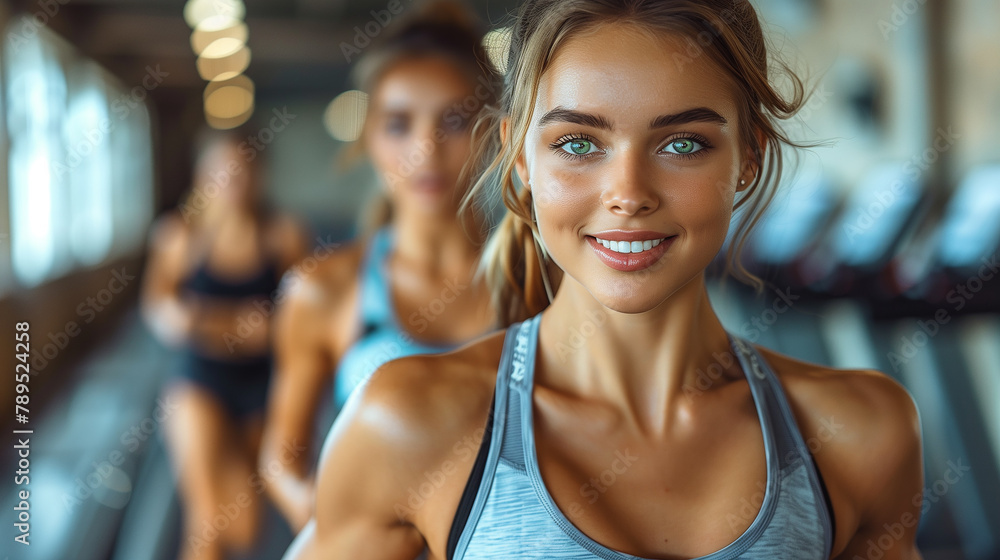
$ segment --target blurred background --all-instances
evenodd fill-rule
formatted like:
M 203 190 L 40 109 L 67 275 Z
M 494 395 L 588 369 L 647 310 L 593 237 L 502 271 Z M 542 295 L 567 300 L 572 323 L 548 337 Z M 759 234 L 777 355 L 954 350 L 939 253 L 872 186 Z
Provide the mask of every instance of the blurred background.
M 374 11 L 387 9 L 385 0 L 253 0 L 225 2 L 226 25 L 202 22 L 216 12 L 181 0 L 0 0 L 0 337 L 4 368 L 15 367 L 15 321 L 30 321 L 30 399 L 26 421 L 19 421 L 14 379 L 0 384 L 6 430 L 30 429 L 30 485 L 11 484 L 19 459 L 6 438 L 1 489 L 5 549 L 14 559 L 174 559 L 181 516 L 158 421 L 164 413 L 158 393 L 171 359 L 141 323 L 137 306 L 150 226 L 157 215 L 179 204 L 192 181 L 194 138 L 204 124 L 223 129 L 244 125 L 254 149 L 266 155 L 265 194 L 268 203 L 308 223 L 313 247 L 349 239 L 377 185 L 369 167 L 346 170 L 336 162 L 357 131 L 359 98 L 347 92 L 353 50 L 381 29 Z M 847 368 L 878 368 L 905 384 L 919 405 L 924 433 L 925 487 L 918 544 L 925 558 L 1000 559 L 1000 107 L 1000 0 L 756 0 L 773 46 L 814 85 L 812 99 L 788 128 L 793 138 L 824 143 L 803 153 L 747 248 L 744 264 L 771 282 L 762 297 L 734 282 L 712 285 L 713 302 L 730 331 L 801 359 Z M 292 536 L 279 517 L 268 512 L 267 537 L 252 558 L 278 558 Z M 17 491 L 30 488 L 31 547 L 14 544 Z M 469 0 L 484 21 L 499 30 L 508 23 L 515 1 Z

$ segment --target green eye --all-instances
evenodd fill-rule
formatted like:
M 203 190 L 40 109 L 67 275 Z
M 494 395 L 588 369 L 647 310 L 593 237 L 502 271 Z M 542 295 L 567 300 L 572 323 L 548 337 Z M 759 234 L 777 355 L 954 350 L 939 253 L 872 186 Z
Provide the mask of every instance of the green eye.
M 693 140 L 689 140 L 685 138 L 685 139 L 670 143 L 670 147 L 671 147 L 679 154 L 688 154 L 694 151 L 695 142 Z
M 678 138 L 664 147 L 663 150 L 669 154 L 675 154 L 683 156 L 696 153 L 706 148 L 699 142 L 690 138 Z
M 565 151 L 577 155 L 584 155 L 590 152 L 594 145 L 589 140 L 578 139 L 567 142 L 563 147 Z

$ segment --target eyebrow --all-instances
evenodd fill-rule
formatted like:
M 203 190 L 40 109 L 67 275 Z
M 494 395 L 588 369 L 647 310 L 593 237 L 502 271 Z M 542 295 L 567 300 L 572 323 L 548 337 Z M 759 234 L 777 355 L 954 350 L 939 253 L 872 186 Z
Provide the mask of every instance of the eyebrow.
M 672 125 L 699 122 L 714 123 L 723 125 L 728 123 L 727 119 L 715 111 L 706 107 L 696 108 L 669 115 L 662 115 L 654 119 L 650 124 L 651 129 L 667 127 Z
M 543 115 L 539 121 L 539 127 L 543 127 L 550 123 L 557 122 L 562 122 L 581 125 L 611 131 L 613 127 L 611 122 L 603 116 L 591 114 L 573 110 L 566 109 L 561 107 L 556 107 Z
M 538 126 L 542 127 L 555 122 L 562 122 L 582 125 L 609 131 L 613 129 L 612 123 L 605 117 L 588 113 L 557 107 L 546 113 L 540 118 Z M 699 107 L 673 114 L 663 115 L 654 118 L 650 123 L 649 128 L 653 129 L 694 122 L 702 122 L 722 124 L 727 124 L 727 119 L 715 111 L 706 107 Z

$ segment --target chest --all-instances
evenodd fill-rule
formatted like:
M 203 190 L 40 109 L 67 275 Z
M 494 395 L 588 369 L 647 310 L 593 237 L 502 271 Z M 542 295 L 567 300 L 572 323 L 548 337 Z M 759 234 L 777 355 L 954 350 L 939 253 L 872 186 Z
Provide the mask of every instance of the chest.
M 266 253 L 269 249 L 265 245 L 257 228 L 245 227 L 243 228 L 223 228 L 214 233 L 196 241 L 191 248 L 190 253 L 195 256 L 194 260 L 199 264 L 211 275 L 227 282 L 238 283 L 252 277 L 262 269 L 266 260 Z
M 658 558 L 691 558 L 719 551 L 744 533 L 757 516 L 764 498 L 767 478 L 766 455 L 762 432 L 753 410 L 732 413 L 691 431 L 682 431 L 653 445 L 620 429 L 596 433 L 570 429 L 571 419 L 553 420 L 551 415 L 536 414 L 534 425 L 538 468 L 546 492 L 562 513 L 585 535 L 606 547 L 640 556 Z

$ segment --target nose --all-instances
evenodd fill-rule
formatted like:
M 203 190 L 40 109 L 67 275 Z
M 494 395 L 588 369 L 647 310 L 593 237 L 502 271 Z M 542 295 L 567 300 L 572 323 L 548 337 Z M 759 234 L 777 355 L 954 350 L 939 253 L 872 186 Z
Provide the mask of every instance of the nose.
M 444 154 L 440 146 L 442 135 L 440 129 L 431 122 L 421 119 L 414 127 L 411 138 L 411 143 L 409 150 L 412 161 L 419 161 L 423 163 L 417 167 L 422 167 L 426 166 L 437 167 Z
M 606 182 L 606 187 L 602 194 L 602 202 L 607 209 L 616 215 L 627 216 L 633 216 L 649 214 L 658 208 L 660 201 L 659 196 L 650 178 L 654 175 L 643 160 L 642 155 L 635 150 L 625 150 L 614 155 L 615 163 L 608 168 L 609 177 Z

